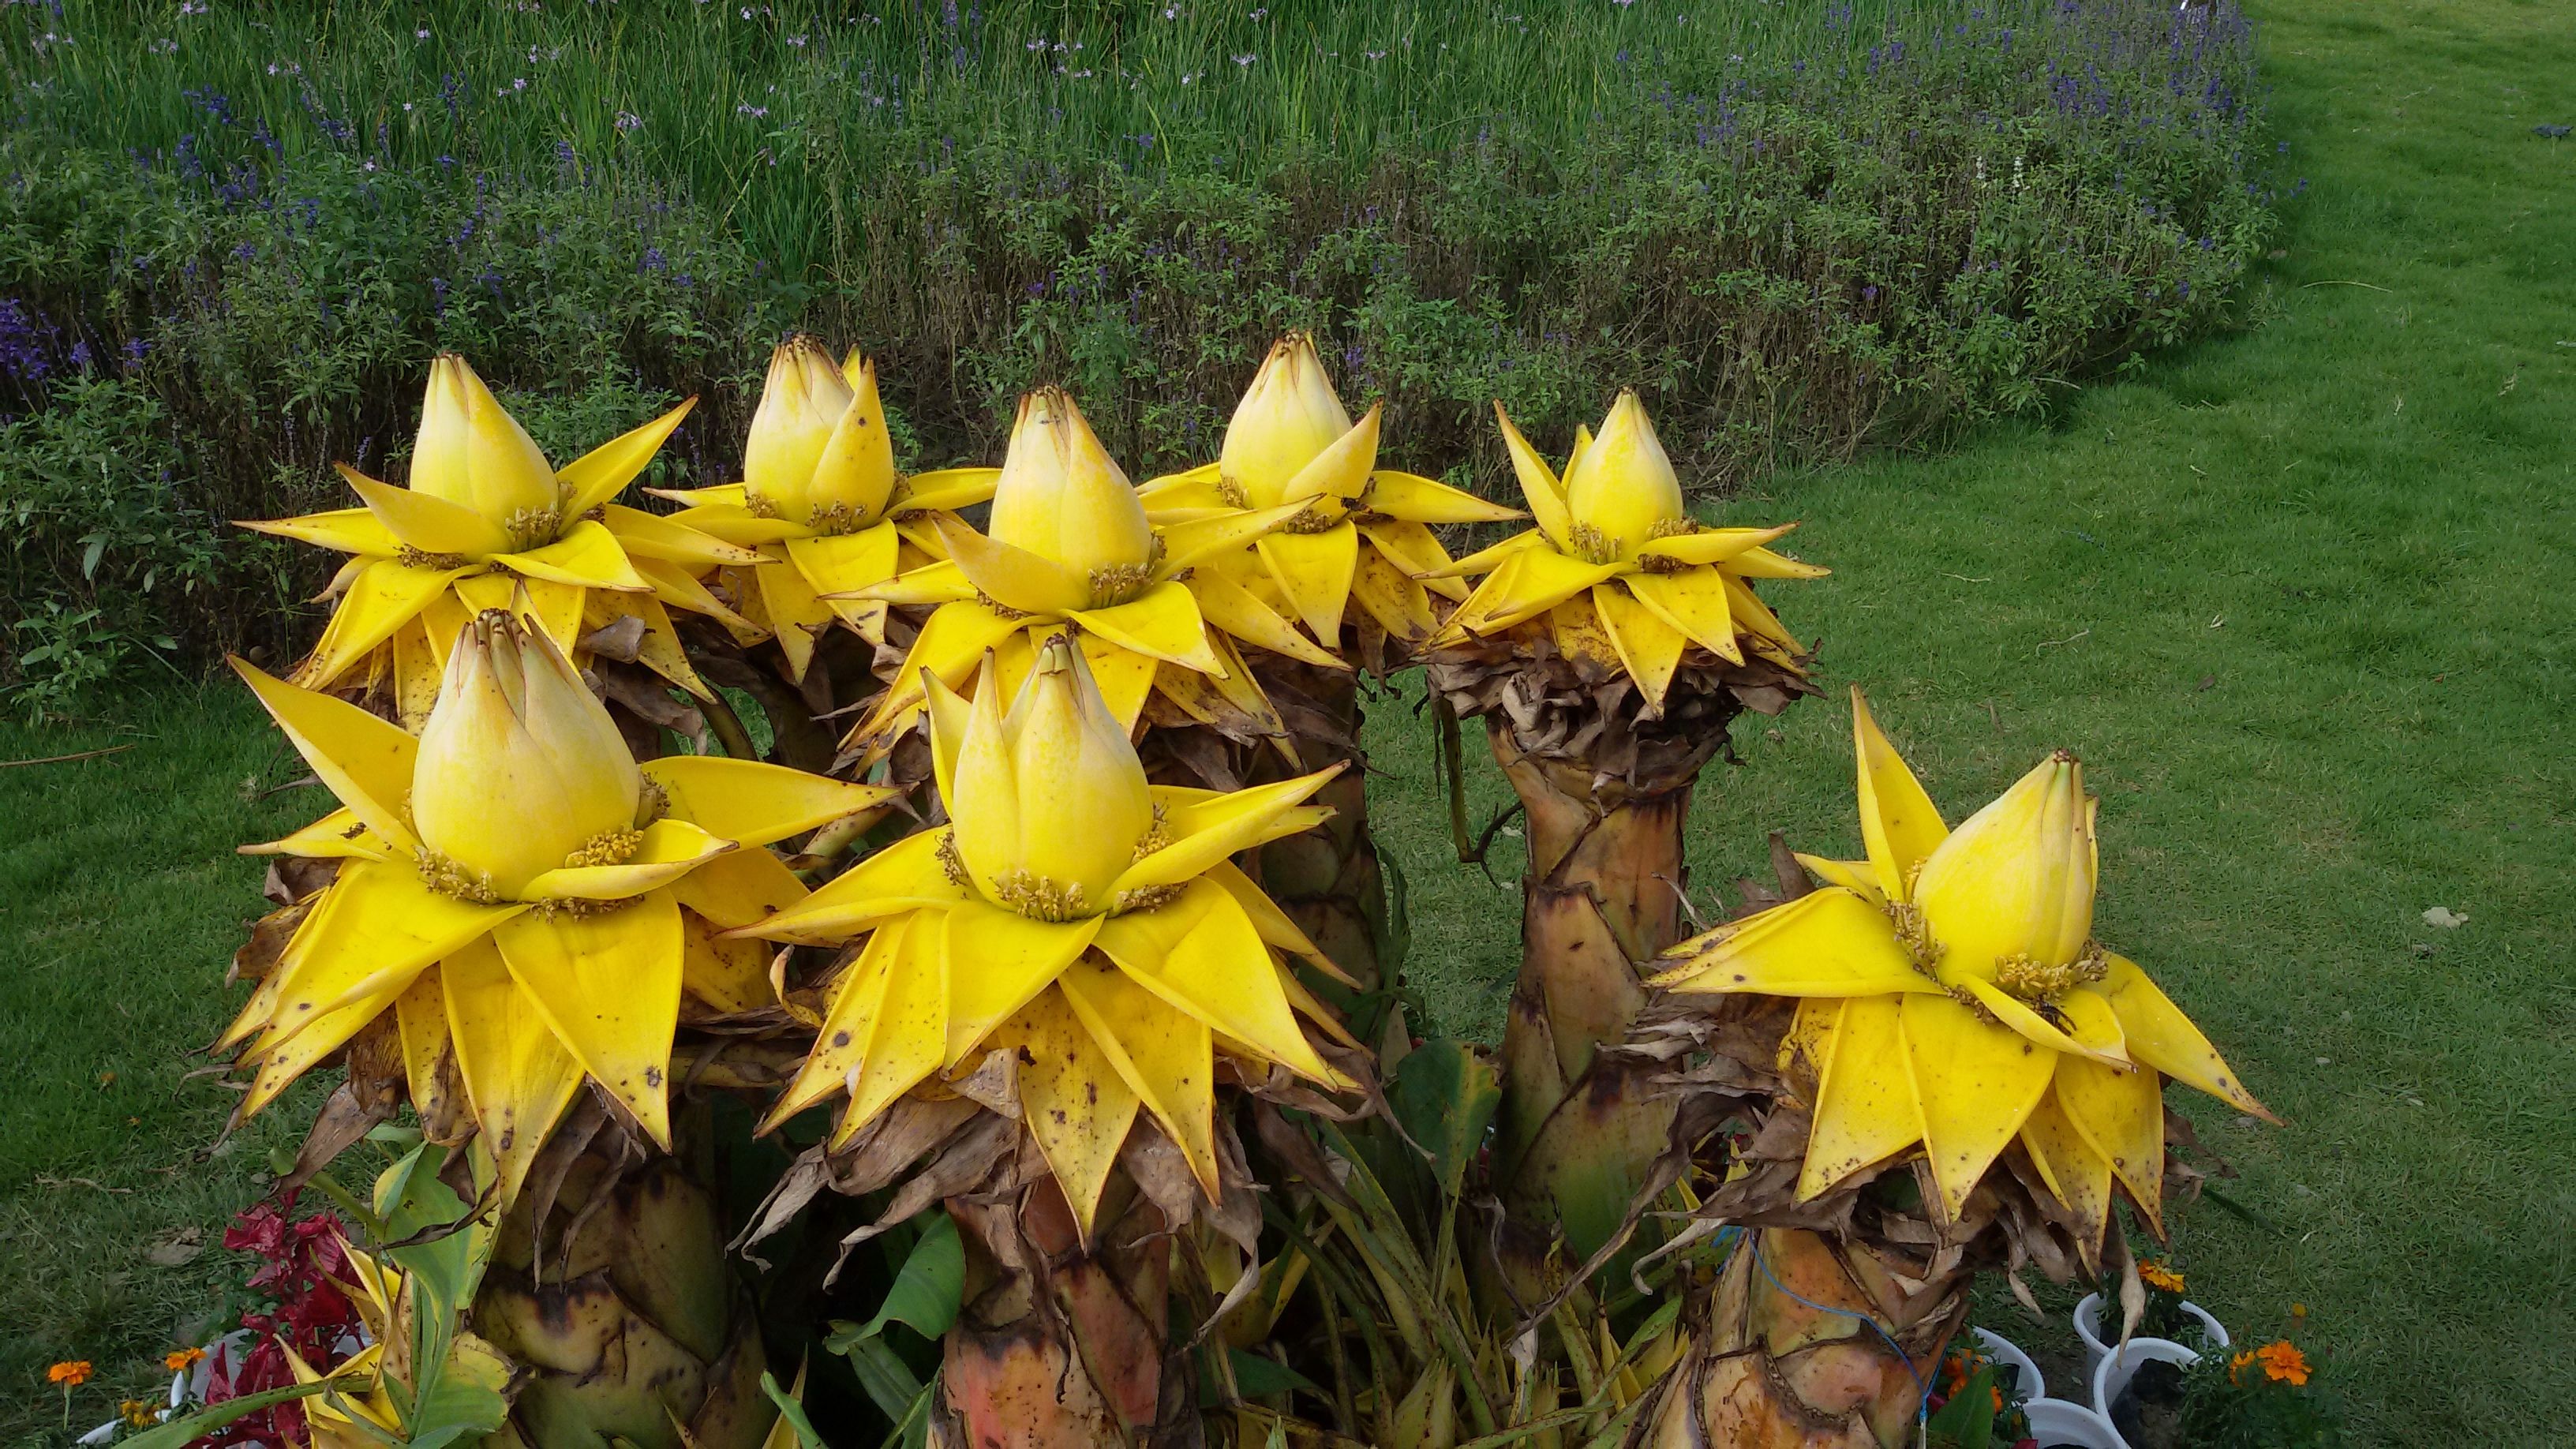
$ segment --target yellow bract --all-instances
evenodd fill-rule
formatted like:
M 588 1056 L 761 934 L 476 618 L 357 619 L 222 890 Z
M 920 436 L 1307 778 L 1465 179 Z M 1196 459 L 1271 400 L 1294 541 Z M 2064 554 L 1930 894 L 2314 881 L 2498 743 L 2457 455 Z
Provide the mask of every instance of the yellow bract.
M 936 524 L 958 509 L 992 498 L 998 470 L 958 468 L 907 476 L 898 473 L 874 363 L 854 350 L 837 366 L 816 339 L 799 335 L 775 350 L 747 442 L 743 483 L 658 494 L 686 505 L 675 521 L 734 546 L 739 555 L 721 562 L 736 607 L 718 616 L 745 644 L 774 634 L 795 678 L 802 681 L 820 634 L 838 621 L 874 644 L 882 644 L 885 602 L 848 596 L 947 556 Z
M 707 690 L 683 655 L 666 608 L 728 614 L 688 572 L 756 556 L 696 530 L 611 502 L 647 465 L 695 399 L 556 470 L 463 359 L 448 354 L 434 361 L 406 489 L 340 467 L 365 506 L 242 526 L 352 554 L 325 595 L 339 601 L 320 641 L 292 678 L 303 687 L 384 689 L 406 728 L 418 730 L 435 699 L 449 644 L 473 615 L 494 608 L 519 613 L 571 654 L 590 633 L 632 617 L 642 626 L 633 657 L 665 678 L 705 698 Z
M 1068 395 L 1048 387 L 1024 396 L 993 498 L 989 533 L 978 533 L 950 516 L 936 520 L 944 559 L 845 597 L 883 604 L 936 604 L 892 684 L 845 742 L 845 748 L 874 758 L 912 726 L 924 707 L 924 676 L 954 689 L 966 684 L 988 651 L 996 653 L 1001 687 L 1013 691 L 1028 673 L 1040 643 L 1072 627 L 1112 715 L 1129 730 L 1156 690 L 1187 716 L 1242 736 L 1265 735 L 1284 740 L 1285 725 L 1249 677 L 1225 631 L 1234 630 L 1222 581 L 1202 565 L 1285 524 L 1300 510 L 1294 505 L 1155 522 Z
M 1927 1155 L 1944 1210 L 1956 1216 L 2000 1153 L 2018 1138 L 2050 1189 L 2092 1234 L 2085 1251 L 2097 1252 L 2115 1180 L 2153 1221 L 2160 1217 L 2163 1164 L 2162 1078 L 2170 1076 L 2269 1119 L 2206 1039 L 2134 963 L 2105 951 L 2089 937 L 2096 872 L 2093 801 L 2084 794 L 2080 763 L 2061 750 L 1952 833 L 1853 690 L 1864 861 L 1799 857 L 1827 886 L 1680 944 L 1670 954 L 1681 962 L 1656 980 L 1678 993 L 1752 993 L 1805 998 L 1782 1055 L 1803 1055 L 1818 1084 L 1799 1198 L 1805 1201 L 1919 1143 Z
M 998 1049 L 1013 1050 L 1023 1115 L 1087 1233 L 1105 1181 L 1138 1111 L 1148 1112 L 1186 1156 L 1211 1198 L 1219 1191 L 1212 1106 L 1217 1046 L 1259 1068 L 1275 1063 L 1317 1082 L 1340 1085 L 1297 1019 L 1322 1014 L 1274 951 L 1320 959 L 1320 952 L 1227 861 L 1236 852 L 1314 827 L 1326 812 L 1303 804 L 1336 769 L 1231 794 L 1152 786 L 1077 648 L 1061 635 L 1045 642 L 1006 712 L 997 663 L 988 655 L 972 702 L 932 678 L 926 683 L 937 784 L 952 821 L 881 850 L 803 900 L 734 934 L 831 946 L 865 936 L 865 945 L 834 982 L 814 1052 L 769 1117 L 771 1127 L 839 1093 L 850 1097 L 832 1143 L 844 1143 L 903 1095 L 940 1073 L 960 1078 Z
M 1381 411 L 1374 405 L 1355 425 L 1345 410 L 1308 335 L 1293 332 L 1273 346 L 1228 425 L 1216 463 L 1150 481 L 1140 489 L 1152 518 L 1177 522 L 1250 509 L 1294 508 L 1294 515 L 1281 530 L 1209 559 L 1199 567 L 1213 578 L 1200 591 L 1215 623 L 1249 643 L 1323 668 L 1347 668 L 1337 655 L 1350 603 L 1356 599 L 1369 619 L 1392 638 L 1418 645 L 1438 628 L 1435 595 L 1450 604 L 1468 597 L 1466 587 L 1453 577 L 1427 577 L 1451 563 L 1431 526 L 1506 521 L 1523 515 L 1426 478 L 1376 467 Z
M 1597 437 L 1580 429 L 1562 481 L 1497 405 L 1496 411 L 1515 472 L 1537 527 L 1426 575 L 1487 575 L 1429 647 L 1460 645 L 1545 616 L 1560 652 L 1629 675 L 1657 712 L 1686 650 L 1693 646 L 1737 664 L 1749 653 L 1796 672 L 1802 647 L 1750 588 L 1753 579 L 1822 577 L 1829 571 L 1789 558 L 1766 547 L 1796 526 L 1707 528 L 1690 521 L 1670 462 L 1634 392 L 1622 392 Z
M 240 1110 L 254 1112 L 368 1025 L 394 1010 L 416 1103 L 436 1098 L 438 1060 L 452 1049 L 473 1108 L 512 1194 L 584 1077 L 596 1081 L 653 1140 L 668 1146 L 667 1075 L 683 993 L 720 1012 L 747 1008 L 745 974 L 713 938 L 713 929 L 745 925 L 805 897 L 804 887 L 762 845 L 876 805 L 893 793 L 749 761 L 681 756 L 634 763 L 613 722 L 548 635 L 497 609 L 475 617 L 451 646 L 447 681 L 419 739 L 345 701 L 291 686 L 237 660 L 235 666 L 345 809 L 286 840 L 249 849 L 340 860 L 338 875 L 308 904 L 285 949 L 218 1047 L 246 1046 L 240 1062 L 257 1073 Z

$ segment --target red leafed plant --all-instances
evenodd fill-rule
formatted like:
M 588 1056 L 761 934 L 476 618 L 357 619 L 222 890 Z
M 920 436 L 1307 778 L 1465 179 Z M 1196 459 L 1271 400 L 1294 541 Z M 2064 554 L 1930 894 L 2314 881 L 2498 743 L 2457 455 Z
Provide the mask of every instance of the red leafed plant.
M 239 1325 L 252 1335 L 246 1344 L 218 1349 L 214 1355 L 204 1401 L 211 1404 L 295 1382 L 284 1347 L 288 1346 L 315 1370 L 328 1369 L 357 1348 L 358 1313 L 335 1281 L 347 1274 L 342 1222 L 326 1210 L 295 1219 L 291 1201 L 262 1201 L 240 1213 L 221 1239 L 226 1249 L 255 1255 L 260 1264 L 243 1285 L 251 1297 L 266 1302 L 243 1313 Z M 291 1402 L 245 1416 L 197 1441 L 202 1446 L 303 1444 L 307 1439 L 301 1410 Z

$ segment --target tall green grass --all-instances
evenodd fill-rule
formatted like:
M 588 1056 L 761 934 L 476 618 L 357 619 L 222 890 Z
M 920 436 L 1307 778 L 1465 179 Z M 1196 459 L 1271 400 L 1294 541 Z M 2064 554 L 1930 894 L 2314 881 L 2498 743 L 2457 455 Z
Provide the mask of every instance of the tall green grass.
M 674 179 L 725 213 L 754 252 L 793 274 L 838 264 L 886 219 L 853 217 L 846 205 L 886 168 L 944 168 L 961 150 L 998 143 L 1027 158 L 1260 179 L 1289 164 L 1358 178 L 1389 154 L 1443 154 L 1466 142 L 1503 149 L 1544 168 L 1581 157 L 1598 134 L 1686 96 L 1706 101 L 1774 76 L 1866 70 L 1871 49 L 1895 37 L 1933 45 L 1962 6 L 1914 0 L 1845 4 L 1572 0 L 1217 3 L 1017 0 L 872 6 L 672 0 L 624 5 L 401 4 L 386 0 L 196 7 L 75 0 L 11 28 L 0 49 L 31 122 L 124 151 L 166 153 L 191 142 L 214 161 L 210 106 L 266 118 L 281 159 L 356 149 L 394 166 L 551 167 L 557 156 Z

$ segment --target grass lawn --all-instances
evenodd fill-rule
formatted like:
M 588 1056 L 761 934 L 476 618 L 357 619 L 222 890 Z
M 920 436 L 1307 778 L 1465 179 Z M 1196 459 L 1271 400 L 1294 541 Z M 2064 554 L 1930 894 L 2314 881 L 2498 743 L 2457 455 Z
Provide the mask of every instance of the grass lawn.
M 2311 179 L 2247 304 L 2253 326 L 2078 395 L 2052 425 L 1991 429 L 1942 458 L 1896 459 L 1781 482 L 1732 511 L 1807 521 L 1796 544 L 1837 576 L 1773 591 L 1791 625 L 1822 638 L 1821 683 L 1858 682 L 1954 821 L 2057 745 L 2081 751 L 2104 803 L 2101 936 L 2157 973 L 2290 1125 L 2256 1128 L 2202 1098 L 2173 1097 L 2242 1176 L 2223 1187 L 2260 1222 L 2198 1208 L 2179 1235 L 2193 1295 L 2246 1335 L 2271 1335 L 2302 1302 L 2363 1444 L 2552 1442 L 2576 1410 L 2576 1294 L 2568 1248 L 2576 946 L 2559 887 L 2576 868 L 2569 599 L 2576 587 L 2576 143 L 2539 139 L 2534 124 L 2576 122 L 2576 15 L 2542 0 L 2266 5 L 2266 59 L 2287 171 Z M 42 1444 L 58 1412 L 41 1369 L 61 1356 L 100 1362 L 76 1420 L 101 1420 L 207 1299 L 221 1253 L 166 1267 L 174 1231 L 218 1227 L 302 1113 L 292 1102 L 206 1160 L 231 1094 L 185 1076 L 242 992 L 217 985 L 260 878 L 229 846 L 292 828 L 323 807 L 318 791 L 261 792 L 300 773 L 237 690 L 139 700 L 119 729 L 0 729 L 0 759 L 132 745 L 87 761 L 0 770 L 0 1055 L 32 1066 L 0 1116 L 0 1437 Z M 1499 886 L 1451 861 L 1424 738 L 1399 707 L 1378 709 L 1379 833 L 1410 885 L 1414 975 L 1443 1025 L 1482 1036 L 1497 1032 L 1516 949 L 1511 840 L 1492 862 Z M 1846 712 L 1834 698 L 1737 729 L 1738 765 L 1712 768 L 1695 814 L 1696 894 L 1757 868 L 1768 829 L 1829 853 L 1856 853 Z M 1473 780 L 1480 820 L 1506 796 L 1488 768 Z M 2436 904 L 2469 918 L 2451 930 L 2424 922 Z

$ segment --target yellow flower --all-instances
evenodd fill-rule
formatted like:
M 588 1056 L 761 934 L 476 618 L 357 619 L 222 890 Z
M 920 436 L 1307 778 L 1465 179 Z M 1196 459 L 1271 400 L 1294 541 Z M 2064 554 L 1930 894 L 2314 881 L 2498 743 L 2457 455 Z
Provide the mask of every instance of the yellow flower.
M 1688 518 L 1671 463 L 1634 392 L 1622 391 L 1597 437 L 1579 428 L 1562 481 L 1497 405 L 1497 418 L 1536 527 L 1424 576 L 1487 575 L 1430 645 L 1449 648 L 1544 617 L 1560 652 L 1632 678 L 1650 709 L 1658 711 L 1684 653 L 1694 645 L 1728 662 L 1743 663 L 1748 651 L 1794 672 L 1802 647 L 1750 587 L 1751 579 L 1819 578 L 1828 572 L 1767 548 L 1795 526 L 1703 528 Z
M 773 1000 L 759 954 L 719 950 L 711 930 L 746 924 L 803 897 L 804 888 L 764 846 L 882 802 L 891 792 L 750 761 L 681 755 L 635 764 L 606 712 L 547 634 L 496 610 L 474 618 L 453 644 L 442 694 L 418 740 L 357 707 L 234 664 L 343 808 L 292 836 L 249 851 L 340 859 L 341 865 L 218 1048 L 240 1046 L 256 1075 L 239 1111 L 253 1113 L 387 1010 L 396 1012 L 410 1061 L 429 1069 L 452 1040 L 467 1095 L 512 1193 L 584 1078 L 598 1083 L 647 1136 L 667 1146 L 667 1079 L 672 1038 L 683 993 L 718 1011 L 742 1011 Z M 439 1089 L 416 1079 L 416 1102 Z
M 1216 576 L 1200 591 L 1212 623 L 1241 639 L 1320 667 L 1345 668 L 1336 654 L 1352 601 L 1388 636 L 1417 645 L 1438 627 L 1433 595 L 1453 604 L 1469 595 L 1463 583 L 1451 577 L 1424 578 L 1452 562 L 1431 526 L 1509 521 L 1524 515 L 1417 475 L 1377 467 L 1381 411 L 1375 405 L 1355 424 L 1342 404 L 1308 334 L 1292 332 L 1272 347 L 1226 428 L 1217 462 L 1150 481 L 1139 489 L 1152 518 L 1175 521 L 1242 509 L 1297 508 L 1289 524 L 1246 547 L 1209 558 L 1200 571 Z
M 2179 1294 L 2185 1291 L 2185 1281 L 2183 1275 L 2171 1269 L 2169 1265 L 2161 1261 L 2150 1260 L 2139 1264 L 2140 1277 L 2147 1286 L 2168 1292 Z
M 141 1400 L 127 1399 L 120 1402 L 119 1413 L 121 1421 L 129 1427 L 142 1428 L 153 1426 L 160 1421 L 160 1407 Z
M 1680 993 L 1754 993 L 1804 998 L 1782 1056 L 1802 1056 L 1818 1070 L 1817 1099 L 1798 1194 L 1803 1201 L 1921 1144 L 1947 1213 L 1957 1215 L 1996 1156 L 2018 1138 L 2049 1188 L 2089 1230 L 2088 1257 L 2109 1217 L 2114 1177 L 2153 1223 L 2160 1212 L 2164 1130 L 2160 1085 L 2168 1075 L 2268 1119 L 2206 1039 L 2133 962 L 2104 950 L 2089 937 L 2095 870 L 2092 800 L 2084 795 L 2080 764 L 2059 751 L 1953 833 L 1853 690 L 1863 861 L 1799 857 L 1826 885 L 1806 896 L 1718 928 L 1672 949 L 1681 962 L 1656 980 Z
M 1287 524 L 1301 505 L 1246 511 L 1219 509 L 1158 525 L 1068 395 L 1052 387 L 1023 396 L 1002 470 L 993 491 L 989 533 L 979 533 L 950 516 L 934 520 L 949 558 L 850 595 L 883 603 L 936 605 L 885 694 L 844 743 L 844 749 L 872 760 L 913 725 L 924 709 L 924 677 L 952 689 L 967 685 L 987 651 L 999 651 L 1001 688 L 1015 693 L 1044 641 L 1071 628 L 1116 720 L 1129 729 L 1156 690 L 1186 714 L 1239 736 L 1285 737 L 1284 725 L 1222 632 L 1222 579 L 1198 566 Z
M 745 643 L 774 634 L 795 679 L 803 680 L 819 636 L 837 621 L 875 645 L 883 643 L 884 601 L 846 597 L 946 556 L 934 520 L 992 497 L 998 470 L 959 467 L 907 476 L 898 473 L 874 363 L 854 350 L 837 367 L 818 340 L 800 334 L 775 350 L 746 444 L 743 482 L 695 490 L 654 490 L 686 507 L 674 520 L 750 553 L 728 561 L 725 574 L 742 616 L 725 621 Z
M 463 358 L 444 354 L 433 363 L 406 489 L 339 467 L 365 506 L 241 526 L 352 554 L 326 593 L 339 601 L 314 650 L 293 675 L 294 682 L 313 689 L 384 688 L 406 728 L 418 729 L 435 698 L 449 644 L 473 614 L 495 608 L 518 612 L 543 627 L 568 654 L 593 631 L 632 616 L 644 625 L 636 659 L 672 682 L 705 698 L 708 692 L 684 657 L 666 607 L 732 617 L 689 572 L 757 556 L 673 521 L 613 503 L 695 404 L 691 401 L 555 470 Z
M 2254 1350 L 2254 1358 L 2260 1362 L 2268 1380 L 2304 1387 L 2312 1373 L 2310 1363 L 2299 1349 L 2287 1340 L 2279 1340 Z
M 1331 970 L 1315 947 L 1228 858 L 1238 851 L 1316 826 L 1328 812 L 1303 804 L 1336 770 L 1229 793 L 1148 785 L 1141 764 L 1071 641 L 1048 638 L 1006 710 L 996 659 L 986 656 L 971 701 L 932 678 L 926 684 L 936 785 L 953 821 L 890 845 L 799 902 L 735 934 L 806 944 L 866 943 L 836 980 L 814 1051 L 768 1118 L 769 1129 L 841 1092 L 851 1099 L 831 1140 L 836 1147 L 933 1074 L 965 1075 L 992 1050 L 1016 1050 L 1023 1116 L 1087 1233 L 1104 1184 L 1138 1112 L 1149 1113 L 1183 1152 L 1212 1198 L 1219 1190 L 1213 1121 L 1214 1054 L 1220 1046 L 1256 1072 L 1273 1063 L 1328 1086 L 1344 1084 L 1307 1039 L 1299 1015 L 1337 1033 L 1339 1027 L 1272 952 L 1283 949 Z
M 93 1365 L 88 1361 L 58 1361 L 47 1368 L 47 1382 L 70 1388 L 85 1384 L 93 1375 Z

